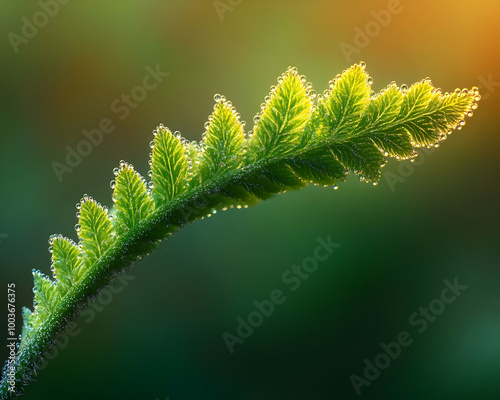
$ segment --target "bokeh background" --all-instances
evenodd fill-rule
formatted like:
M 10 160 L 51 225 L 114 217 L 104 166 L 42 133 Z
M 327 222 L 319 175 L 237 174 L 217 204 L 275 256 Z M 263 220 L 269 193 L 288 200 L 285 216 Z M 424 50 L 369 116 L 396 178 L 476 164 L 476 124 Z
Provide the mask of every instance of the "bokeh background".
M 85 192 L 110 207 L 112 170 L 122 158 L 146 175 L 151 131 L 161 122 L 192 140 L 199 139 L 217 92 L 230 98 L 250 127 L 253 116 L 278 76 L 293 64 L 322 92 L 333 77 L 354 62 L 365 61 L 378 91 L 390 82 L 411 84 L 428 76 L 445 91 L 479 85 L 483 97 L 473 118 L 434 152 L 424 154 L 418 163 L 390 161 L 377 188 L 350 179 L 338 189 L 311 187 L 284 195 L 245 210 L 230 210 L 186 227 L 128 272 L 131 282 L 76 322 L 81 333 L 70 339 L 27 389 L 25 399 L 357 399 L 350 375 L 363 377 L 364 359 L 373 360 L 381 351 L 379 344 L 394 341 L 399 333 L 407 330 L 415 341 L 369 386 L 361 387 L 361 399 L 498 399 L 500 366 L 498 165 L 500 85 L 499 23 L 500 3 L 496 0 L 473 1 L 401 0 L 398 13 L 376 33 L 374 12 L 388 9 L 388 1 L 285 1 L 262 0 L 91 1 L 73 1 L 63 5 L 31 39 L 13 46 L 11 32 L 20 36 L 26 19 L 40 18 L 40 2 L 1 1 L 0 6 L 1 143 L 0 148 L 0 255 L 1 303 L 6 303 L 7 282 L 16 282 L 18 307 L 32 305 L 32 267 L 50 273 L 47 238 L 57 232 L 75 239 L 75 205 Z M 266 299 L 274 288 L 284 290 L 287 300 L 230 354 L 221 334 L 236 332 L 238 317 L 246 318 L 255 308 L 252 301 Z M 81 130 L 97 128 L 103 118 L 111 118 L 116 128 L 59 182 L 51 163 L 64 162 L 68 145 L 74 149 L 84 137 Z M 341 245 L 294 293 L 281 280 L 282 273 L 312 255 L 320 236 Z M 409 324 L 409 316 L 440 296 L 446 278 L 468 287 L 422 334 Z M 142 83 L 148 66 L 170 74 L 123 118 L 110 105 Z M 373 27 L 367 45 L 347 57 L 340 44 L 353 45 L 357 28 L 362 29 Z M 7 321 L 3 306 L 0 321 Z M 7 354 L 2 344 L 2 362 Z

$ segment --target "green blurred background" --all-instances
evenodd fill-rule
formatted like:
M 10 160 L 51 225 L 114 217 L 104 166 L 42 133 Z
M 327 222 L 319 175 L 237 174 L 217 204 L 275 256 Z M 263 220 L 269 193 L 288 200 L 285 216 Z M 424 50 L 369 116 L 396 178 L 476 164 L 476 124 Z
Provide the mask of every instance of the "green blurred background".
M 81 333 L 71 339 L 26 390 L 26 399 L 357 399 L 350 375 L 363 376 L 364 359 L 373 360 L 381 350 L 378 344 L 394 341 L 401 331 L 409 331 L 414 340 L 369 387 L 361 387 L 362 399 L 498 399 L 500 366 L 498 165 L 500 85 L 499 23 L 500 3 L 496 0 L 473 1 L 403 0 L 390 22 L 376 32 L 374 12 L 388 9 L 388 1 L 178 1 L 74 1 L 62 6 L 27 42 L 12 46 L 10 32 L 21 36 L 24 20 L 44 22 L 39 2 L 1 1 L 0 8 L 1 143 L 0 148 L 0 271 L 2 302 L 6 302 L 6 282 L 16 282 L 18 307 L 32 305 L 32 267 L 50 273 L 48 235 L 59 232 L 75 240 L 75 205 L 85 192 L 110 207 L 112 170 L 122 158 L 146 175 L 151 132 L 160 121 L 192 140 L 199 139 L 216 93 L 222 93 L 233 102 L 250 129 L 252 117 L 278 76 L 293 64 L 322 92 L 330 79 L 354 62 L 365 61 L 377 91 L 392 81 L 409 84 L 429 76 L 444 91 L 480 85 L 483 100 L 463 130 L 452 135 L 441 147 L 414 164 L 390 161 L 377 188 L 351 179 L 336 190 L 313 187 L 287 194 L 245 210 L 232 210 L 186 227 L 127 273 L 135 279 L 91 317 L 87 314 L 76 321 Z M 246 318 L 255 308 L 252 301 L 266 299 L 274 288 L 284 290 L 287 300 L 230 355 L 221 334 L 236 332 L 237 317 Z M 117 127 L 59 183 L 51 163 L 65 161 L 67 145 L 74 149 L 84 137 L 81 130 L 97 128 L 102 118 L 110 118 Z M 281 280 L 282 273 L 313 254 L 318 236 L 342 245 L 293 293 Z M 407 318 L 440 296 L 444 279 L 454 280 L 469 287 L 420 335 Z M 110 104 L 142 83 L 147 67 L 157 68 L 170 74 L 121 120 Z M 368 44 L 346 58 L 340 44 L 353 44 L 356 29 L 374 28 Z M 7 355 L 2 344 L 2 361 Z

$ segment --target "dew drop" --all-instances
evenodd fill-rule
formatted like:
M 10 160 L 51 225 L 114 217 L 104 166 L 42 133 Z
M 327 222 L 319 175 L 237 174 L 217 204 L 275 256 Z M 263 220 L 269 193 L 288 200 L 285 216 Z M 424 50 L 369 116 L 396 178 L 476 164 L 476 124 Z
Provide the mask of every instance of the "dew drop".
M 205 122 L 204 127 L 207 131 L 208 130 L 210 126 L 210 122 L 206 121 L 208 122 Z
M 220 94 L 216 94 L 214 95 L 214 99 L 216 102 L 220 102 L 222 100 L 222 96 Z
M 75 214 L 78 219 L 80 219 L 81 215 L 81 214 L 82 213 L 78 212 Z
M 118 176 L 120 171 L 120 169 L 118 168 L 114 168 L 113 170 L 113 174 L 116 176 Z
M 81 203 L 77 203 L 76 205 L 76 209 L 80 210 L 81 208 Z
M 178 139 L 182 138 L 181 137 L 181 132 L 179 131 L 175 131 L 174 133 L 174 137 Z
M 401 91 L 404 93 L 406 93 L 407 89 L 408 91 L 408 86 L 406 84 L 402 84 L 404 85 L 401 85 Z
M 339 186 L 335 184 L 333 187 L 334 190 L 338 190 Z
M 373 78 L 372 77 L 368 77 L 367 81 L 368 85 L 372 85 L 373 83 Z
M 366 67 L 366 63 L 363 61 L 361 61 L 359 65 L 362 69 L 365 69 Z
M 113 179 L 110 183 L 110 187 L 111 189 L 115 189 L 116 183 L 115 179 L 114 181 Z
M 155 141 L 154 140 L 149 143 L 150 148 L 154 149 L 155 145 Z
M 80 224 L 76 224 L 74 227 L 77 232 L 79 232 L 81 229 L 81 225 Z
M 54 234 L 50 236 L 48 242 L 49 245 L 52 245 L 55 239 L 58 238 L 58 235 Z
M 155 185 L 153 181 L 150 181 L 148 184 L 148 188 L 151 189 L 153 189 Z
M 260 121 L 260 117 L 261 116 L 257 115 L 253 118 L 253 122 L 256 123 L 258 123 Z
M 148 172 L 148 176 L 151 177 L 152 177 L 153 174 L 152 170 L 149 170 Z
M 237 209 L 241 209 L 243 207 L 241 205 L 237 205 L 236 207 Z
M 126 162 L 123 160 L 122 160 L 119 162 L 120 168 L 124 168 L 126 166 Z

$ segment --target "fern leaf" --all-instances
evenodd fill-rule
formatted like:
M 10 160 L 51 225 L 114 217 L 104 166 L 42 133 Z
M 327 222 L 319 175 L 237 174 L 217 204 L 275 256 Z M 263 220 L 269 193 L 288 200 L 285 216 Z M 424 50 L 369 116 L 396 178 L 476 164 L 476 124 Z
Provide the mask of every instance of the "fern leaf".
M 57 335 L 88 302 L 111 283 L 114 276 L 154 249 L 157 243 L 188 222 L 211 215 L 216 210 L 251 205 L 280 193 L 304 187 L 309 183 L 335 185 L 344 180 L 349 172 L 357 174 L 360 180 L 377 184 L 389 156 L 399 160 L 414 157 L 416 147 L 436 145 L 455 129 L 461 129 L 481 98 L 476 88 L 443 94 L 426 79 L 409 87 L 392 84 L 378 94 L 372 94 L 370 79 L 363 64 L 353 66 L 334 79 L 323 95 L 316 96 L 310 84 L 293 67 L 280 77 L 254 120 L 254 129 L 245 136 L 243 125 L 231 103 L 219 94 L 200 143 L 188 141 L 160 124 L 154 132 L 148 185 L 129 163 L 122 162 L 114 171 L 116 178 L 111 185 L 113 189 L 114 212 L 109 215 L 107 209 L 85 194 L 78 206 L 79 223 L 75 226 L 79 240 L 78 245 L 60 235 L 53 235 L 50 239 L 54 280 L 34 270 L 34 310 L 23 309 L 23 330 L 15 364 L 16 393 L 9 392 L 8 377 L 4 374 L 0 387 L 1 398 L 13 398 L 36 373 L 36 367 Z
M 34 305 L 38 319 L 43 318 L 51 312 L 59 297 L 59 294 L 56 285 L 56 283 L 42 273 L 34 270 L 33 272 L 34 284 Z
M 86 270 L 104 255 L 106 251 L 110 248 L 114 241 L 112 225 L 111 221 L 109 217 L 107 208 L 103 208 L 100 204 L 94 201 L 91 197 L 85 195 L 81 200 L 81 206 L 79 219 L 79 223 L 76 228 L 84 254 L 83 262 Z
M 312 99 L 308 96 L 306 88 L 296 69 L 292 67 L 283 76 L 278 79 L 278 86 L 271 89 L 271 94 L 263 105 L 263 111 L 254 118 L 255 125 L 249 145 L 249 154 L 253 156 L 253 160 L 265 157 L 282 156 L 287 154 L 301 142 L 301 136 L 305 127 L 309 120 L 312 107 Z
M 407 158 L 412 155 L 414 150 L 411 142 L 411 138 L 404 126 L 400 125 L 392 126 L 393 122 L 397 119 L 401 111 L 404 96 L 401 90 L 395 84 L 391 84 L 377 96 L 373 98 L 364 113 L 358 127 L 359 132 L 361 128 L 367 130 L 375 145 L 383 151 L 386 156 L 403 158 Z
M 81 257 L 80 250 L 74 242 L 69 239 L 61 237 L 63 235 L 59 235 L 54 238 L 50 238 L 49 243 L 52 247 L 52 269 L 54 274 L 54 278 L 59 282 L 60 292 L 63 295 L 72 285 L 78 281 L 81 276 Z
M 370 101 L 370 79 L 365 71 L 364 66 L 359 65 L 355 65 L 330 82 L 330 88 L 320 100 L 313 119 L 316 124 L 318 139 L 321 140 L 328 139 L 333 136 L 338 140 L 343 140 L 355 134 L 355 129 L 363 112 Z
M 134 169 L 132 165 L 122 162 L 120 168 L 115 168 L 116 181 L 112 181 L 111 186 L 114 188 L 113 199 L 116 209 L 114 216 L 114 227 L 118 235 L 122 235 L 125 232 L 138 226 L 139 223 L 147 218 L 154 210 L 154 203 L 148 195 L 145 181 Z
M 152 161 L 152 171 L 153 183 L 152 194 L 156 204 L 157 205 L 172 199 L 186 190 L 187 164 L 186 150 L 184 145 L 181 141 L 180 133 L 173 134 L 161 124 L 155 131 L 155 139 L 150 145 L 153 149 L 151 161 Z
M 209 118 L 209 122 L 206 125 L 208 129 L 203 138 L 200 144 L 203 150 L 200 156 L 199 167 L 201 180 L 204 181 L 227 171 L 236 169 L 241 165 L 243 152 L 243 145 L 245 140 L 243 128 L 235 109 L 221 95 L 215 95 L 216 103 L 214 107 L 214 111 Z

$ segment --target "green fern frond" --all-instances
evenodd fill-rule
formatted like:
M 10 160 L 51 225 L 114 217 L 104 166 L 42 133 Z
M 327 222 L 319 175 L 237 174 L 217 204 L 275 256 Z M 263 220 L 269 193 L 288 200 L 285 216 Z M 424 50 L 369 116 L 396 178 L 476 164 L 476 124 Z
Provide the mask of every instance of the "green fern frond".
M 162 125 L 154 130 L 148 182 L 124 161 L 113 171 L 116 179 L 112 181 L 114 209 L 110 212 L 86 194 L 78 205 L 77 243 L 55 234 L 49 239 L 54 280 L 34 270 L 34 311 L 23 309 L 24 324 L 15 364 L 15 389 L 11 392 L 7 366 L 0 387 L 1 398 L 13 398 L 35 374 L 37 366 L 60 332 L 92 298 L 111 283 L 115 275 L 157 247 L 157 243 L 187 223 L 210 215 L 214 210 L 251 205 L 289 190 L 302 188 L 309 183 L 337 186 L 351 171 L 362 181 L 377 184 L 388 156 L 401 160 L 416 157 L 415 147 L 436 145 L 455 129 L 461 129 L 480 98 L 477 87 L 443 94 L 426 79 L 407 88 L 392 83 L 376 95 L 371 90 L 372 79 L 366 73 L 364 64 L 353 66 L 331 81 L 328 90 L 318 96 L 296 68 L 290 68 L 280 77 L 255 118 L 253 130 L 245 135 L 244 125 L 232 104 L 221 95 L 215 95 L 215 105 L 200 143 L 188 141 Z

